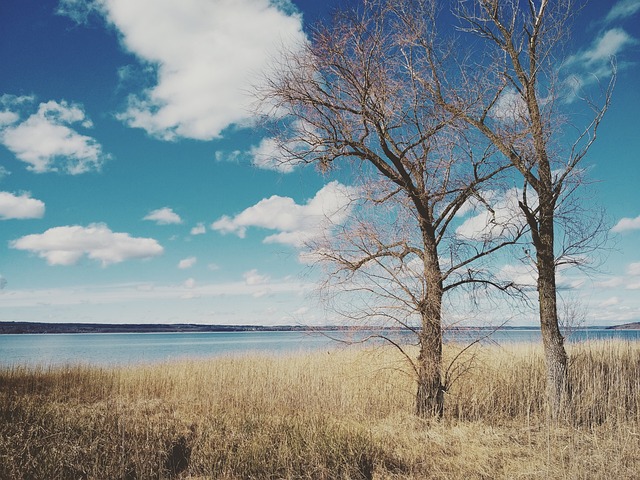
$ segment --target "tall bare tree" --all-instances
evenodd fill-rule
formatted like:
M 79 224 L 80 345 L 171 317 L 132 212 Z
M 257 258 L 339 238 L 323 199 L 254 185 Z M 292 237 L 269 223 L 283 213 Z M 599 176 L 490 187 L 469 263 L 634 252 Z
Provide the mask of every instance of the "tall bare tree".
M 330 278 L 333 284 L 349 285 L 348 289 L 372 293 L 360 305 L 361 316 L 392 320 L 415 333 L 419 347 L 418 359 L 411 359 L 417 381 L 416 412 L 422 416 L 442 416 L 447 379 L 442 369 L 442 312 L 444 295 L 456 287 L 468 285 L 494 286 L 505 291 L 510 285 L 496 283 L 483 266 L 489 255 L 506 244 L 515 242 L 522 232 L 521 225 L 503 229 L 479 242 L 470 242 L 456 235 L 453 227 L 462 209 L 472 201 L 481 206 L 485 201 L 482 188 L 496 179 L 510 166 L 505 161 L 496 161 L 495 149 L 464 122 L 461 112 L 445 108 L 434 96 L 431 87 L 419 81 L 430 74 L 429 70 L 416 71 L 407 56 L 408 38 L 399 30 L 402 20 L 393 2 L 366 1 L 359 10 L 339 13 L 328 26 L 320 26 L 312 33 L 310 42 L 299 50 L 287 53 L 279 64 L 275 65 L 267 87 L 261 92 L 263 103 L 272 106 L 272 119 L 283 161 L 313 163 L 326 170 L 339 161 L 350 160 L 353 168 L 362 173 L 361 199 L 375 207 L 373 215 L 356 220 L 334 241 L 315 249 L 315 256 L 334 265 Z M 414 2 L 414 13 L 426 18 L 435 19 L 433 6 L 427 2 Z
M 428 33 L 428 22 L 417 14 L 412 1 L 391 1 L 402 20 L 399 29 L 414 40 L 406 58 L 426 72 L 418 81 L 433 95 L 433 102 L 450 114 L 462 119 L 483 134 L 522 177 L 523 185 L 519 206 L 529 227 L 532 247 L 530 259 L 536 271 L 540 323 L 546 360 L 549 395 L 553 414 L 557 415 L 570 397 L 568 377 L 568 358 L 559 324 L 556 275 L 558 267 L 565 263 L 580 264 L 597 243 L 603 224 L 599 219 L 592 223 L 575 199 L 576 190 L 584 183 L 580 164 L 595 140 L 598 127 L 608 107 L 615 78 L 615 67 L 612 62 L 611 78 L 600 89 L 597 100 L 583 96 L 579 99 L 559 77 L 561 48 L 570 31 L 570 21 L 577 8 L 572 0 L 461 0 L 456 2 L 453 13 L 460 21 L 461 39 L 468 47 L 465 54 L 458 57 L 454 67 L 445 64 L 435 43 Z M 577 117 L 572 112 L 589 119 L 580 125 L 568 123 Z

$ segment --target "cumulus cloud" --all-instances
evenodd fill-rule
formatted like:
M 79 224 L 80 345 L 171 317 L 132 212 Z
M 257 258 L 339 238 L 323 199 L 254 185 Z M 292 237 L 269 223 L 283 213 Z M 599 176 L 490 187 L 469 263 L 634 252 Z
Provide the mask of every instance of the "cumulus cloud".
M 142 219 L 156 222 L 156 224 L 161 225 L 178 224 L 182 223 L 182 218 L 169 207 L 165 207 L 160 209 L 153 210 Z
M 235 163 L 246 162 L 259 169 L 274 171 L 285 174 L 293 172 L 300 162 L 292 158 L 291 152 L 295 150 L 297 143 L 293 142 L 285 146 L 281 145 L 278 140 L 272 137 L 263 138 L 257 145 L 252 146 L 247 150 L 236 150 L 228 152 L 218 150 L 215 154 L 215 161 Z M 292 149 L 288 152 L 287 149 Z
M 490 190 L 486 190 L 488 191 L 483 192 L 481 197 L 472 196 L 468 198 L 462 206 L 458 210 L 456 213 L 456 217 L 464 217 L 472 213 L 477 214 L 478 211 L 483 208 L 485 204 L 490 204 L 495 203 L 498 196 L 498 192 Z
M 296 156 L 303 155 L 308 149 L 308 145 L 300 138 L 307 138 L 310 136 L 318 135 L 314 127 L 303 120 L 297 119 L 287 125 L 290 138 L 285 140 L 267 137 L 262 139 L 258 145 L 253 147 L 247 152 L 251 159 L 253 165 L 261 169 L 274 170 L 283 173 L 291 173 L 301 162 Z
M 634 230 L 640 230 L 640 216 L 633 218 L 622 218 L 612 229 L 613 232 L 617 232 L 619 233 Z
M 480 202 L 476 202 L 471 205 L 477 213 L 463 222 L 456 230 L 456 235 L 463 238 L 481 241 L 489 241 L 504 236 L 512 236 L 524 227 L 526 221 L 523 216 L 518 203 L 522 196 L 522 190 L 517 188 L 508 189 L 502 196 L 493 191 L 484 199 L 491 205 L 491 211 Z M 538 200 L 529 192 L 528 204 L 534 208 Z
M 10 242 L 10 247 L 15 249 L 29 251 L 46 260 L 49 265 L 74 265 L 85 255 L 90 259 L 99 261 L 104 266 L 132 259 L 142 259 L 154 257 L 163 253 L 163 248 L 155 239 L 131 237 L 128 233 L 112 232 L 106 224 L 96 223 L 86 227 L 80 226 L 64 226 L 48 229 L 44 233 L 28 235 Z
M 295 164 L 285 160 L 286 156 L 284 152 L 280 148 L 277 142 L 274 138 L 264 138 L 258 145 L 251 148 L 248 152 L 252 159 L 252 164 L 258 168 L 277 171 L 283 173 L 291 173 L 295 168 Z
M 168 140 L 180 138 L 207 140 L 220 136 L 223 130 L 231 125 L 245 125 L 251 121 L 254 101 L 249 93 L 277 53 L 283 47 L 293 49 L 305 41 L 301 16 L 289 0 L 179 0 L 159 2 L 155 0 L 100 0 L 89 3 L 97 7 L 108 23 L 118 31 L 123 47 L 138 57 L 140 61 L 154 68 L 152 79 L 154 85 L 129 97 L 127 108 L 118 117 L 132 127 L 141 128 L 153 135 Z M 60 12 L 80 21 L 87 17 L 87 7 L 74 0 L 61 0 Z
M 76 128 L 90 129 L 93 125 L 86 116 L 82 106 L 64 101 L 58 102 L 52 100 L 39 104 L 35 113 L 25 113 L 33 101 L 33 97 L 19 97 L 4 95 L 0 99 L 0 103 L 5 109 L 0 115 L 0 142 L 20 160 L 26 163 L 29 170 L 38 173 L 57 171 L 74 175 L 99 170 L 104 162 L 110 156 L 102 152 L 102 146 L 92 137 L 77 132 Z
M 491 116 L 497 120 L 515 122 L 527 119 L 527 106 L 522 96 L 514 89 L 506 89 L 500 96 L 493 107 L 490 112 Z
M 521 286 L 526 287 L 535 288 L 538 280 L 538 272 L 534 265 L 525 263 L 519 263 L 517 264 L 508 264 L 499 269 L 496 276 L 502 281 L 513 282 Z M 558 268 L 556 276 L 556 281 L 558 288 L 565 289 L 578 289 L 584 285 L 584 278 L 577 277 L 567 274 L 569 267 Z
M 178 265 L 178 269 L 188 269 L 192 267 L 196 264 L 197 260 L 197 258 L 192 256 L 193 257 L 188 257 L 179 261 Z
M 200 222 L 190 230 L 190 234 L 195 236 L 196 235 L 201 235 L 206 233 L 206 228 L 203 222 Z
M 534 287 L 537 283 L 537 272 L 533 266 L 525 264 L 509 264 L 502 267 L 496 276 L 502 280 L 514 282 L 519 285 Z
M 264 238 L 264 243 L 279 243 L 302 247 L 306 242 L 318 237 L 335 225 L 342 224 L 347 218 L 351 208 L 351 202 L 354 191 L 353 187 L 346 187 L 335 180 L 319 190 L 315 196 L 302 205 L 296 204 L 292 198 L 275 195 L 259 202 L 233 217 L 224 216 L 212 224 L 211 228 L 225 234 L 233 233 L 241 238 L 245 238 L 247 227 L 259 227 L 279 231 Z
M 14 123 L 18 121 L 20 117 L 19 115 L 14 112 L 3 110 L 4 111 L 0 111 L 0 127 L 3 127 Z
M 0 220 L 17 219 L 35 219 L 43 217 L 45 210 L 45 203 L 39 200 L 32 198 L 29 193 L 24 193 L 17 195 L 7 192 L 0 192 Z

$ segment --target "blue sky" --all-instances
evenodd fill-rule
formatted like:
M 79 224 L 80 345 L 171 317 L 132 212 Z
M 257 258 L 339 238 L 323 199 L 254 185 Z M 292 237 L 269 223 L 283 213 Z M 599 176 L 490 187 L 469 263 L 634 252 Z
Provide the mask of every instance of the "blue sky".
M 304 40 L 306 28 L 340 2 L 241 0 L 103 0 L 98 2 L 34 0 L 4 0 L 0 6 L 0 308 L 0 321 L 261 324 L 316 324 L 328 321 L 311 292 L 315 275 L 299 257 L 300 241 L 314 234 L 318 213 L 339 205 L 348 176 L 339 172 L 324 177 L 312 168 L 279 168 L 270 158 L 269 137 L 256 126 L 249 91 L 279 47 Z M 612 103 L 585 165 L 589 166 L 590 192 L 606 209 L 613 230 L 606 262 L 598 274 L 573 273 L 570 293 L 585 305 L 588 324 L 606 324 L 640 320 L 640 127 L 637 118 L 640 111 L 640 0 L 621 0 L 617 2 L 590 2 L 575 20 L 573 41 L 567 46 L 570 68 L 586 82 L 615 54 L 620 72 Z M 525 315 L 514 323 L 535 324 L 535 317 Z

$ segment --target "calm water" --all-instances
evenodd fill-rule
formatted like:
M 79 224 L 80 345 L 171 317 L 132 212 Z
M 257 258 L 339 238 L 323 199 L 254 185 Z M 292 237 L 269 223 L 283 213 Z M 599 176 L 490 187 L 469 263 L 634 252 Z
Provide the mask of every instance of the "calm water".
M 226 332 L 222 333 L 151 333 L 137 334 L 133 333 L 117 334 L 38 334 L 0 335 L 0 365 L 45 365 L 78 364 L 111 365 L 167 361 L 188 358 L 198 358 L 259 352 L 278 354 L 337 348 L 341 348 L 345 345 L 336 341 L 319 332 Z M 581 341 L 591 339 L 615 339 L 640 340 L 640 331 L 611 330 L 588 328 L 575 331 L 567 337 L 568 341 Z M 510 329 L 496 332 L 482 342 L 501 343 L 540 341 L 540 332 L 536 329 Z M 479 333 L 475 331 L 450 334 L 446 338 L 467 341 L 486 336 L 487 332 Z M 330 335 L 348 339 L 361 337 L 364 333 L 331 332 Z M 403 341 L 403 334 L 395 331 L 396 340 Z M 405 336 L 406 343 L 411 341 L 411 336 Z

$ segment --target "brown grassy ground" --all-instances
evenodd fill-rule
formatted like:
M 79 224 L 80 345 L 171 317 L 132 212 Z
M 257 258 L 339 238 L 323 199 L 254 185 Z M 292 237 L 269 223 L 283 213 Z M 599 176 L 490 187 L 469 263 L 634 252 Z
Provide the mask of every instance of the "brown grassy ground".
M 638 478 L 640 465 L 640 343 L 606 342 L 570 346 L 574 392 L 574 419 L 555 423 L 548 421 L 545 404 L 543 363 L 540 348 L 530 345 L 476 348 L 465 357 L 464 373 L 447 393 L 445 419 L 426 423 L 412 416 L 414 387 L 400 356 L 391 348 L 335 351 L 294 356 L 252 356 L 104 369 L 81 367 L 26 369 L 19 368 L 0 370 L 0 478 L 7 479 L 281 479 L 435 478 L 440 479 L 611 479 Z M 447 346 L 448 357 L 457 354 L 456 346 Z

